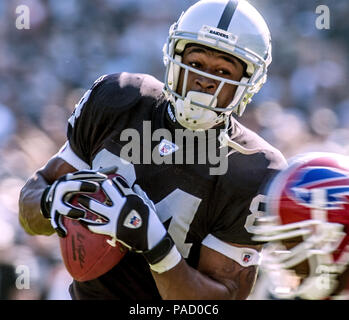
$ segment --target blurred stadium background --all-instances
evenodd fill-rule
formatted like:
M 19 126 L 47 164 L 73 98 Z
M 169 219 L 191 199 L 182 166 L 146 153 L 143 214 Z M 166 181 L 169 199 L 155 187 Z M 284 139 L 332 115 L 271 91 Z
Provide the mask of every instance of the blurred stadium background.
M 103 74 L 125 71 L 149 73 L 163 80 L 162 48 L 168 33 L 168 28 L 188 6 L 197 1 L 191 0 L 26 0 L 0 1 L 0 276 L 0 299 L 69 299 L 67 289 L 70 279 L 62 266 L 57 237 L 32 237 L 25 234 L 18 224 L 18 197 L 20 189 L 32 173 L 46 162 L 65 141 L 66 122 L 75 104 L 96 78 Z M 240 121 L 257 132 L 282 151 L 287 158 L 301 152 L 312 151 L 328 151 L 349 154 L 349 88 L 348 84 L 349 54 L 349 4 L 347 0 L 250 0 L 264 15 L 270 27 L 273 38 L 273 61 L 269 74 L 269 80 L 242 117 Z M 16 17 L 16 7 L 23 4 L 30 8 L 30 30 L 18 30 L 15 25 Z M 330 10 L 330 30 L 318 30 L 314 24 L 318 15 L 314 12 L 319 5 L 327 5 Z M 21 271 L 16 267 L 28 266 L 30 273 L 30 289 L 16 289 Z

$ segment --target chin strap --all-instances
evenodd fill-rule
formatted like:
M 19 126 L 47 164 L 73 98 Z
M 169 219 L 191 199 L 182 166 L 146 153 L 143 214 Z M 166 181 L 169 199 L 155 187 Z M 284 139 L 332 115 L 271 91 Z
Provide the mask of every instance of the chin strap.
M 238 143 L 233 140 L 242 134 L 243 129 L 239 126 L 238 122 L 234 121 L 231 117 L 232 116 L 226 116 L 225 123 L 225 127 L 224 131 L 220 134 L 218 139 L 220 143 L 220 148 L 226 147 L 228 146 L 232 148 L 233 150 L 228 153 L 227 156 L 228 156 L 237 151 L 238 152 L 243 154 L 248 155 L 260 152 L 262 150 L 259 148 L 253 148 L 251 149 L 243 147 L 242 145 Z M 231 131 L 231 136 L 229 136 L 229 131 Z
M 206 106 L 211 106 L 211 108 L 215 108 L 217 104 L 217 98 L 213 95 L 201 92 L 193 91 L 189 91 L 186 95 L 185 99 L 177 99 L 175 105 L 175 115 L 178 122 L 184 127 L 194 131 L 199 130 L 205 130 L 209 129 L 218 124 L 224 121 L 224 117 L 222 115 L 220 116 L 213 110 L 204 108 L 196 105 L 196 104 L 200 104 Z

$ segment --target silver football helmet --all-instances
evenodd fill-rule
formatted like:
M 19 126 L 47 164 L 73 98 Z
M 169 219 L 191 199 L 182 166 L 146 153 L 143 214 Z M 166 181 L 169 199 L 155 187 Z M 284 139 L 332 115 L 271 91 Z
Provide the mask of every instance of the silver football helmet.
M 206 130 L 224 121 L 233 112 L 241 116 L 254 94 L 258 92 L 266 80 L 268 67 L 271 62 L 271 36 L 267 25 L 260 13 L 250 4 L 245 0 L 201 0 L 182 13 L 178 21 L 171 26 L 168 39 L 164 47 L 164 63 L 166 67 L 165 80 L 165 91 L 174 106 L 177 120 L 182 126 L 194 130 Z M 246 63 L 247 67 L 246 73 L 240 81 L 234 81 L 198 70 L 182 63 L 182 56 L 185 46 L 190 43 L 200 44 L 232 55 Z M 188 75 L 189 71 L 220 82 L 214 95 L 190 91 L 186 91 Z M 225 84 L 237 85 L 237 89 L 234 97 L 226 108 L 216 106 L 218 95 Z M 178 94 L 177 86 L 181 68 L 184 73 L 184 79 L 182 94 Z

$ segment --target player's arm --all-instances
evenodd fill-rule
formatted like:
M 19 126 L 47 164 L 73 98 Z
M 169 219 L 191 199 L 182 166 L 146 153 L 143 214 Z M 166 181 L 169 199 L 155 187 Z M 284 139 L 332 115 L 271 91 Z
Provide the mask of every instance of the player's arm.
M 68 144 L 56 155 L 51 158 L 44 167 L 35 172 L 26 183 L 20 192 L 19 205 L 19 219 L 20 223 L 26 232 L 33 235 L 37 234 L 46 235 L 51 235 L 54 231 L 50 221 L 43 216 L 40 211 L 42 195 L 49 184 L 50 186 L 61 177 L 69 173 L 75 172 L 78 170 L 83 170 L 89 167 L 85 162 L 84 156 L 89 154 L 89 147 L 93 146 L 95 142 L 92 138 L 98 139 L 99 135 L 87 135 L 86 132 L 96 131 L 93 129 L 100 107 L 98 91 L 103 89 L 103 76 L 95 81 L 91 89 L 87 90 L 76 106 L 71 116 L 68 121 Z M 66 161 L 66 157 L 60 157 L 63 153 L 68 156 L 69 161 Z M 70 147 L 71 145 L 75 147 L 74 151 Z
M 255 282 L 257 273 L 257 265 L 252 265 L 245 267 L 228 257 L 210 248 L 203 245 L 201 249 L 198 269 L 191 268 L 183 259 L 173 268 L 163 273 L 152 272 L 159 291 L 163 299 L 178 300 L 184 299 L 187 300 L 206 300 L 217 299 L 221 300 L 232 299 L 242 300 L 247 298 L 251 291 Z M 260 246 L 249 246 L 244 246 L 258 251 Z M 241 245 L 225 243 L 231 246 L 238 249 Z
M 41 214 L 40 209 L 41 198 L 44 191 L 48 185 L 52 185 L 58 178 L 68 173 L 76 171 L 76 169 L 58 156 L 54 156 L 49 160 L 45 166 L 34 173 L 25 184 L 21 190 L 19 200 L 19 220 L 22 227 L 28 234 L 35 235 L 51 235 L 54 231 L 49 220 L 47 219 Z
M 85 169 L 78 171 L 64 160 L 54 156 L 45 167 L 37 172 L 30 180 L 23 189 L 20 196 L 20 220 L 25 230 L 32 234 L 39 234 L 50 235 L 52 232 L 52 227 L 60 237 L 65 237 L 67 232 L 63 223 L 62 216 L 68 217 L 72 219 L 78 219 L 83 218 L 85 214 L 85 210 L 72 205 L 69 200 L 73 194 L 84 193 L 93 193 L 99 191 L 99 183 L 107 179 L 107 175 L 100 172 Z M 115 167 L 105 169 L 115 171 Z M 51 223 L 51 228 L 47 223 Z

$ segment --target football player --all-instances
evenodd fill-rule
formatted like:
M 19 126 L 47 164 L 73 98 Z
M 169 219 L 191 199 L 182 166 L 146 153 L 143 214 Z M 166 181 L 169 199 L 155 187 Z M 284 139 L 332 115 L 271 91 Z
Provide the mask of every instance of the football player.
M 50 235 L 55 231 L 61 236 L 65 236 L 67 231 L 62 223 L 62 216 L 83 220 L 85 211 L 71 206 L 65 201 L 71 193 L 94 192 L 101 188 L 111 200 L 112 206 L 104 205 L 86 197 L 80 197 L 80 203 L 86 208 L 106 218 L 108 223 L 88 226 L 93 232 L 112 236 L 130 249 L 123 259 L 111 270 L 97 279 L 84 282 L 73 281 L 70 290 L 73 299 L 246 299 L 254 284 L 260 256 L 260 246 L 253 241 L 249 231 L 263 199 L 259 191 L 264 182 L 287 163 L 282 154 L 256 134 L 239 123 L 234 116 L 241 116 L 246 106 L 266 81 L 267 70 L 271 60 L 271 42 L 270 33 L 264 20 L 254 7 L 244 0 L 204 0 L 198 2 L 185 11 L 170 28 L 168 40 L 164 47 L 165 79 L 164 84 L 149 75 L 124 73 L 101 76 L 79 102 L 68 122 L 67 141 L 63 148 L 28 180 L 20 194 L 20 222 L 27 233 Z M 175 133 L 184 129 L 188 132 L 207 133 L 205 143 L 216 142 L 215 153 L 225 148 L 230 156 L 221 158 L 228 163 L 226 172 L 212 174 L 208 151 L 198 142 L 184 138 L 183 144 L 172 143 Z M 179 162 L 143 161 L 150 149 L 152 156 L 174 157 L 181 152 L 194 152 L 195 157 Z M 140 161 L 130 161 L 123 152 L 128 145 L 128 138 L 136 134 Z M 118 171 L 128 182 L 116 181 L 112 182 L 99 170 L 117 165 Z M 145 137 L 159 129 L 165 129 L 172 134 L 172 138 L 148 142 Z
M 296 157 L 290 161 L 289 167 L 277 174 L 268 187 L 266 206 L 266 214 L 256 219 L 254 231 L 256 240 L 269 242 L 263 251 L 262 266 L 264 282 L 272 296 L 281 299 L 305 299 L 309 300 L 332 299 L 349 299 L 349 293 L 349 182 L 349 160 L 347 156 L 329 153 L 307 153 Z

